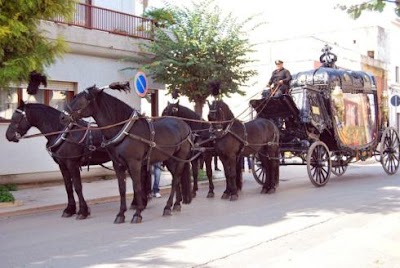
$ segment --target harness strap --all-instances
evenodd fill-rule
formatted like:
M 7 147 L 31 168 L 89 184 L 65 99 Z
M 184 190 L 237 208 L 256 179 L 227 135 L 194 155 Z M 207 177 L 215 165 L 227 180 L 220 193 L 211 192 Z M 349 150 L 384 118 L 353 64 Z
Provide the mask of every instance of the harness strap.
M 52 152 L 52 149 L 54 149 L 61 145 L 66 139 L 66 137 L 74 124 L 72 123 L 71 123 L 67 125 L 56 139 L 54 143 L 52 145 L 48 146 L 47 145 L 47 149 L 51 156 Z
M 154 126 L 153 122 L 150 120 L 146 120 L 146 121 L 148 124 L 150 132 L 150 144 L 148 152 L 145 158 L 146 161 L 147 159 L 147 170 L 149 173 L 150 169 L 150 164 L 151 154 L 153 149 L 156 145 L 154 141 L 155 137 L 155 133 Z
M 104 140 L 100 146 L 104 148 L 112 144 L 113 145 L 115 145 L 119 143 L 125 138 L 127 132 L 128 134 L 133 125 L 139 117 L 139 116 L 136 110 L 132 111 L 131 120 L 127 121 L 124 126 L 118 133 L 118 134 L 111 139 L 109 140 Z

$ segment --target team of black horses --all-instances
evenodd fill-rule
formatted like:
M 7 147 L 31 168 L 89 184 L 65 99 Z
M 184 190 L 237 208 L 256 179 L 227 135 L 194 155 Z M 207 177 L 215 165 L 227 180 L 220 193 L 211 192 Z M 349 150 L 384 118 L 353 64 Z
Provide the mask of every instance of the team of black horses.
M 214 197 L 214 187 L 212 179 L 211 158 L 217 154 L 223 164 L 226 180 L 226 188 L 222 195 L 222 199 L 237 200 L 239 191 L 242 186 L 242 176 L 240 157 L 257 154 L 263 168 L 269 172 L 260 193 L 273 193 L 278 185 L 279 179 L 279 132 L 275 124 L 265 118 L 258 118 L 244 123 L 236 119 L 226 103 L 216 98 L 209 106 L 208 121 L 203 120 L 192 110 L 177 103 L 169 103 L 162 113 L 162 117 L 150 119 L 144 116 L 138 111 L 105 91 L 109 89 L 124 91 L 129 90 L 129 83 L 115 83 L 101 89 L 93 85 L 76 95 L 63 112 L 42 104 L 31 104 L 21 102 L 12 117 L 6 136 L 9 141 L 18 142 L 31 127 L 36 127 L 47 139 L 46 147 L 51 156 L 58 165 L 63 176 L 69 202 L 61 215 L 68 218 L 77 213 L 77 219 L 86 219 L 90 214 L 90 210 L 83 196 L 80 172 L 80 167 L 105 163 L 111 161 L 117 177 L 120 196 L 120 208 L 114 223 L 125 223 L 126 201 L 126 172 L 132 178 L 134 197 L 131 206 L 135 211 L 131 223 L 140 223 L 142 219 L 142 211 L 146 208 L 151 188 L 151 177 L 150 168 L 152 164 L 162 161 L 172 175 L 170 195 L 164 208 L 163 215 L 171 215 L 173 211 L 181 211 L 181 203 L 190 204 L 198 189 L 198 176 L 199 160 L 204 159 L 209 185 L 208 197 Z M 81 119 L 93 116 L 98 126 L 94 126 Z M 219 83 L 210 83 L 210 92 L 219 92 Z M 77 212 L 73 192 L 74 188 L 79 200 L 79 209 Z M 43 76 L 34 76 L 32 80 L 37 82 L 33 87 L 38 87 L 37 78 L 43 80 Z M 193 174 L 193 188 L 190 180 Z

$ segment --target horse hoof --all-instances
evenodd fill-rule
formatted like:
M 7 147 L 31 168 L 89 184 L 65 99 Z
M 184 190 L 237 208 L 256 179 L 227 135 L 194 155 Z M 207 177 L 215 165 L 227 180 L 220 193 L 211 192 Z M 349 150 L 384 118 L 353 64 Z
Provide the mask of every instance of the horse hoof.
M 131 223 L 141 223 L 142 221 L 142 216 L 138 215 L 134 215 L 131 221 Z
M 120 224 L 125 222 L 125 216 L 117 216 L 114 222 L 114 224 Z
M 207 194 L 207 198 L 214 198 L 215 194 L 212 192 L 210 192 Z
M 181 210 L 181 205 L 174 205 L 173 207 L 173 211 L 175 211 L 180 212 Z
M 64 211 L 62 215 L 63 218 L 67 218 L 71 217 L 76 213 L 72 213 Z
M 195 198 L 196 196 L 196 192 L 192 192 L 192 198 Z
M 236 193 L 235 195 L 231 195 L 230 200 L 230 201 L 234 201 L 238 200 L 238 196 Z
M 87 219 L 89 215 L 78 214 L 76 217 L 76 220 L 80 220 Z
M 270 194 L 272 194 L 276 192 L 276 188 L 275 187 L 270 189 L 269 189 L 267 193 Z
M 172 214 L 171 209 L 164 209 L 163 214 L 163 216 L 171 216 Z
M 269 191 L 265 188 L 262 188 L 261 192 L 259 193 L 264 194 L 265 194 Z
M 229 199 L 230 196 L 228 195 L 230 194 L 224 193 L 223 194 L 221 197 L 221 199 L 226 199 L 224 200 Z

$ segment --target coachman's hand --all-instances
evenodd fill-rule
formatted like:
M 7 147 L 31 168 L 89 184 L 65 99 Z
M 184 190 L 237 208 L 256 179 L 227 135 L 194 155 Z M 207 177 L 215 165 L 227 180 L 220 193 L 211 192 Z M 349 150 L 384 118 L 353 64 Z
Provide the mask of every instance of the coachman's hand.
M 281 85 L 283 84 L 283 80 L 279 80 L 278 84 Z

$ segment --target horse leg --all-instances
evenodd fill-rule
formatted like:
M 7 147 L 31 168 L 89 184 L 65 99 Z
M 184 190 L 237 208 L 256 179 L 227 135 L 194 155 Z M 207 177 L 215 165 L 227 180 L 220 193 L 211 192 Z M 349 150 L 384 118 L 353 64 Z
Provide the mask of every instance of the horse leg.
M 279 185 L 279 170 L 280 166 L 279 159 L 279 149 L 277 146 L 269 149 L 269 154 L 271 157 L 269 160 L 269 165 L 271 172 L 271 181 L 273 189 L 274 189 L 271 193 L 275 192 L 276 189 Z
M 67 164 L 69 167 L 70 173 L 71 173 L 75 191 L 78 197 L 79 203 L 79 209 L 77 213 L 76 219 L 80 220 L 81 219 L 86 219 L 90 214 L 90 209 L 89 209 L 85 200 L 83 196 L 82 187 L 81 177 L 80 175 L 79 164 L 76 162 L 70 162 Z
M 227 199 L 230 197 L 231 202 L 232 201 L 238 200 L 238 196 L 236 184 L 236 169 L 237 161 L 236 155 L 232 156 L 221 156 L 220 154 L 220 160 L 222 161 L 224 168 L 225 175 L 227 184 L 227 188 L 224 192 L 221 198 L 223 199 Z
M 69 172 L 65 166 L 59 165 L 64 181 L 65 188 L 67 193 L 68 201 L 67 206 L 64 210 L 62 216 L 63 217 L 70 217 L 75 214 L 76 214 L 76 203 L 74 198 L 72 182 L 70 173 Z
M 237 159 L 236 168 L 236 184 L 237 188 L 239 191 L 242 190 L 243 180 L 243 171 L 242 173 L 243 166 L 242 168 L 243 162 L 240 161 L 243 160 L 244 162 L 244 158 L 239 156 Z
M 137 204 L 135 212 L 132 218 L 131 223 L 140 223 L 142 222 L 142 218 L 141 213 L 144 209 L 147 203 L 147 196 L 145 188 L 146 187 L 144 183 L 143 182 L 144 179 L 141 177 L 142 173 L 142 168 L 146 168 L 146 166 L 142 166 L 141 161 L 136 161 L 130 160 L 129 163 L 129 173 L 133 181 L 133 186 L 135 190 L 134 192 L 136 203 Z
M 114 221 L 115 224 L 124 223 L 125 221 L 125 213 L 127 209 L 126 202 L 126 175 L 125 170 L 122 166 L 117 163 L 116 164 L 113 160 L 113 167 L 116 173 L 118 183 L 120 198 L 120 209 Z
M 212 178 L 212 156 L 211 154 L 207 154 L 204 158 L 205 163 L 206 167 L 206 172 L 209 183 L 209 190 L 207 196 L 207 198 L 212 198 L 215 196 L 214 191 L 214 186 Z
M 168 216 L 172 215 L 172 210 L 173 200 L 175 195 L 175 191 L 178 191 L 180 186 L 175 174 L 176 174 L 177 167 L 177 163 L 170 160 L 170 161 L 167 162 L 167 167 L 170 172 L 172 176 L 171 188 L 169 197 L 163 211 L 163 216 Z
M 191 162 L 192 166 L 193 184 L 192 197 L 195 198 L 198 190 L 198 182 L 199 164 L 199 159 L 196 159 Z
M 264 184 L 260 193 L 263 194 L 268 193 L 268 192 L 271 188 L 271 173 L 268 158 L 265 151 L 260 151 L 259 154 L 259 158 L 262 166 L 265 171 L 265 180 Z

